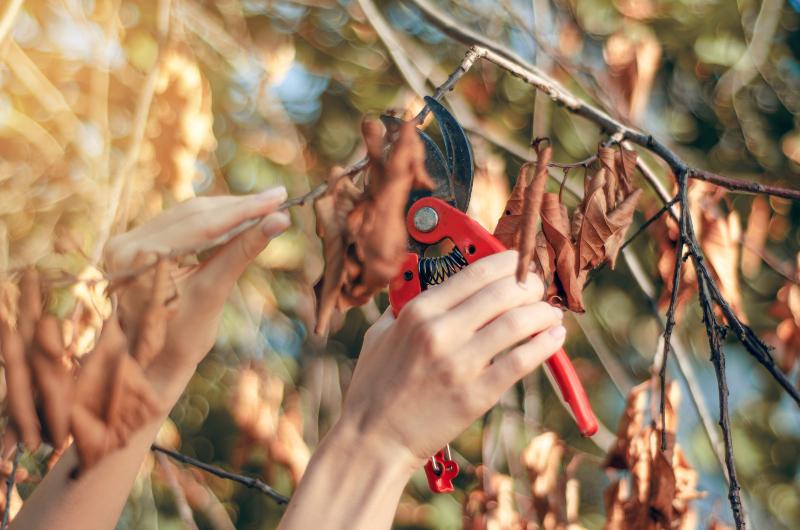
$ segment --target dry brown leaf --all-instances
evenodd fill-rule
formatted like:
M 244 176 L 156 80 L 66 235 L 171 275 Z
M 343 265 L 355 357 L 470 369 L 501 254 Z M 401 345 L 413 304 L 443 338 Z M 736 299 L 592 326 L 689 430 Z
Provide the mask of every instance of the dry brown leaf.
M 433 184 L 425 169 L 425 149 L 412 122 L 401 125 L 385 161 L 386 144 L 381 125 L 373 121 L 365 121 L 362 128 L 370 163 L 368 183 L 363 193 L 346 177 L 332 180 L 325 195 L 316 201 L 317 231 L 323 242 L 323 252 L 326 264 L 322 280 L 318 287 L 318 313 L 316 333 L 325 336 L 334 308 L 340 311 L 366 303 L 398 273 L 406 253 L 408 236 L 405 226 L 405 208 L 411 188 L 431 188 Z
M 605 492 L 606 518 L 605 528 L 611 530 L 681 528 L 695 520 L 695 515 L 690 502 L 702 495 L 696 490 L 698 474 L 688 463 L 679 445 L 674 442 L 680 393 L 676 384 L 672 382 L 667 390 L 665 420 L 669 449 L 663 453 L 660 449 L 660 429 L 644 422 L 647 405 L 647 393 L 653 387 L 648 381 L 631 390 L 618 430 L 617 439 L 608 456 L 607 467 L 629 471 L 629 477 L 615 481 Z
M 523 282 L 528 273 L 529 268 L 536 251 L 536 240 L 544 191 L 548 175 L 548 165 L 552 156 L 552 148 L 549 144 L 541 149 L 538 141 L 534 147 L 537 153 L 537 159 L 533 179 L 525 191 L 521 220 L 519 248 L 519 258 L 516 276 L 518 282 Z
M 517 510 L 514 502 L 513 479 L 509 476 L 493 472 L 488 478 L 483 476 L 486 472 L 484 465 L 479 467 L 476 471 L 480 486 L 470 491 L 465 498 L 462 514 L 462 529 L 467 530 L 523 530 L 525 525 Z
M 544 193 L 541 215 L 542 219 L 542 230 L 549 246 L 553 249 L 554 257 L 554 272 L 556 281 L 557 297 L 549 296 L 549 302 L 554 303 L 559 301 L 569 309 L 576 312 L 583 312 L 582 291 L 587 275 L 587 271 L 579 271 L 577 263 L 577 252 L 571 237 L 571 230 L 566 207 L 560 203 L 558 195 L 554 193 Z
M 365 199 L 350 213 L 348 221 L 355 236 L 353 251 L 361 264 L 360 274 L 342 290 L 354 305 L 363 305 L 374 293 L 387 285 L 390 279 L 397 274 L 407 251 L 408 238 L 405 226 L 405 209 L 411 188 L 432 188 L 433 184 L 425 168 L 425 148 L 417 133 L 416 127 L 409 122 L 402 125 L 385 163 L 383 159 L 383 140 L 382 128 L 378 122 L 365 121 L 362 128 L 370 159 L 369 180 L 365 192 Z
M 323 276 L 317 286 L 317 315 L 316 334 L 327 335 L 329 322 L 334 310 L 341 307 L 340 294 L 346 280 L 345 259 L 346 248 L 350 243 L 347 228 L 347 217 L 361 198 L 363 192 L 352 183 L 349 178 L 345 177 L 329 181 L 327 193 L 313 204 L 317 220 L 317 233 L 322 240 L 325 265 Z
M 542 180 L 528 186 L 525 175 L 526 165 L 521 171 L 507 204 L 505 214 L 498 222 L 495 236 L 509 248 L 521 248 L 518 277 L 528 265 L 530 259 L 534 261 L 548 287 L 547 298 L 550 303 L 561 305 L 575 312 L 584 312 L 582 293 L 589 271 L 607 261 L 614 267 L 641 193 L 633 184 L 632 177 L 638 156 L 634 151 L 600 146 L 598 153 L 599 168 L 594 175 L 584 180 L 584 199 L 571 216 L 557 193 L 543 193 L 541 203 L 541 230 L 533 240 L 530 233 L 523 236 L 523 231 L 536 224 L 537 202 L 533 200 L 543 189 L 546 176 L 546 162 L 537 167 L 537 174 Z M 522 208 L 527 203 L 530 209 L 525 216 Z M 542 150 L 539 160 L 550 155 Z
M 527 186 L 527 173 L 531 164 L 526 163 L 521 167 L 510 196 L 508 200 L 503 214 L 497 222 L 493 235 L 506 247 L 510 249 L 519 247 L 519 241 L 520 235 L 519 230 L 525 194 L 525 190 Z
M 142 368 L 128 353 L 128 341 L 119 326 L 116 313 L 106 320 L 94 350 L 88 354 L 76 384 L 75 401 L 71 411 L 71 430 L 74 437 L 82 470 L 90 468 L 106 454 L 125 445 L 132 434 L 160 412 L 160 406 L 154 390 L 144 375 Z
M 561 463 L 564 453 L 564 447 L 554 432 L 547 432 L 533 438 L 521 455 L 522 464 L 527 470 L 531 486 L 531 492 L 534 506 L 540 524 L 544 525 L 545 520 L 549 517 L 563 523 L 562 512 L 566 504 L 563 491 L 559 487 L 559 478 L 561 474 Z

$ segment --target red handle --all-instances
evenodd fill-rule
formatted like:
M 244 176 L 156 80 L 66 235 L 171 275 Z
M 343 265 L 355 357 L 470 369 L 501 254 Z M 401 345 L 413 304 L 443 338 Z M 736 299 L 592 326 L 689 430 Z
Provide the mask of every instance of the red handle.
M 459 249 L 469 264 L 483 257 L 506 250 L 500 242 L 477 222 L 456 208 L 435 197 L 424 197 L 415 202 L 409 210 L 406 223 L 410 236 L 417 241 L 427 244 L 434 244 L 448 237 Z M 587 394 L 565 351 L 561 349 L 548 359 L 547 365 L 554 378 L 564 400 L 570 408 L 582 435 L 591 436 L 597 432 L 598 424 L 589 402 Z M 399 274 L 391 281 L 389 295 L 394 314 L 397 315 L 404 305 L 422 291 L 418 275 L 418 255 L 409 253 Z M 413 220 L 417 211 L 425 206 L 435 210 L 438 220 L 435 227 L 429 232 L 421 232 L 415 228 Z
M 547 360 L 546 364 L 557 384 L 564 400 L 569 406 L 575 420 L 582 435 L 586 437 L 593 436 L 598 431 L 598 423 L 590 404 L 585 390 L 565 350 L 561 348 Z

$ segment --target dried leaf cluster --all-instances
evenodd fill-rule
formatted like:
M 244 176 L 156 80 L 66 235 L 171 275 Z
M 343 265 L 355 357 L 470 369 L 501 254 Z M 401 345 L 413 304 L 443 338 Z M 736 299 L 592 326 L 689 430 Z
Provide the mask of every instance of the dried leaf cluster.
M 318 199 L 314 205 L 317 218 L 317 232 L 323 243 L 325 269 L 318 289 L 318 307 L 316 333 L 327 335 L 330 320 L 334 310 L 342 311 L 365 303 L 378 291 L 384 288 L 398 272 L 406 253 L 407 235 L 405 224 L 405 208 L 411 188 L 431 187 L 432 183 L 425 168 L 425 150 L 413 124 L 407 123 L 400 127 L 395 140 L 389 148 L 380 123 L 367 120 L 361 126 L 369 160 L 368 180 L 363 191 L 346 176 L 332 178 L 325 195 Z
M 620 530 L 635 529 L 640 530 L 683 529 L 696 528 L 697 516 L 692 507 L 692 501 L 703 496 L 697 490 L 698 474 L 688 462 L 675 437 L 678 419 L 677 413 L 680 397 L 678 387 L 673 381 L 668 388 L 665 404 L 665 416 L 667 437 L 669 442 L 667 451 L 660 451 L 660 430 L 646 420 L 649 392 L 653 385 L 648 381 L 633 388 L 629 394 L 626 407 L 618 427 L 617 438 L 608 455 L 607 464 L 608 469 L 627 471 L 629 477 L 616 479 L 605 492 L 606 514 L 606 529 Z
M 132 433 L 160 412 L 159 400 L 142 372 L 162 350 L 175 295 L 170 279 L 170 263 L 162 260 L 147 277 L 142 276 L 138 282 L 149 282 L 150 302 L 136 329 L 122 331 L 115 312 L 103 323 L 101 332 L 91 352 L 82 357 L 64 339 L 65 325 L 55 316 L 47 313 L 43 305 L 47 298 L 38 272 L 30 268 L 23 272 L 0 319 L 0 345 L 5 367 L 9 420 L 15 434 L 30 449 L 35 449 L 43 441 L 61 449 L 73 437 L 79 454 L 81 470 L 89 468 L 108 452 L 125 445 Z
M 298 400 L 296 395 L 284 395 L 285 386 L 282 380 L 259 365 L 253 365 L 240 370 L 231 397 L 231 411 L 240 432 L 234 458 L 234 467 L 241 467 L 254 449 L 266 449 L 268 455 L 264 462 L 264 474 L 268 476 L 271 470 L 271 464 L 276 463 L 288 469 L 295 485 L 301 479 L 310 458 L 310 451 L 303 438 L 303 422 Z
M 573 464 L 578 462 L 580 457 L 575 457 L 562 472 L 562 464 L 565 448 L 555 433 L 545 432 L 532 439 L 521 455 L 522 462 L 528 473 L 531 494 L 539 528 L 546 530 L 583 530 L 578 521 L 579 496 L 580 486 L 572 474 Z
M 743 310 L 741 292 L 739 282 L 739 265 L 741 245 L 741 223 L 738 212 L 732 209 L 727 213 L 723 210 L 722 205 L 725 195 L 720 189 L 704 182 L 691 182 L 689 190 L 690 214 L 692 218 L 696 234 L 710 271 L 718 281 L 723 295 L 742 322 L 748 322 Z M 658 304 L 664 309 L 669 303 L 671 293 L 675 262 L 675 249 L 679 233 L 678 223 L 672 218 L 665 215 L 654 227 L 659 254 L 657 268 L 665 286 Z M 677 307 L 680 308 L 697 293 L 697 283 L 694 267 L 681 267 L 681 281 Z
M 480 485 L 470 491 L 465 499 L 462 512 L 463 528 L 471 530 L 499 529 L 504 530 L 583 530 L 578 521 L 579 495 L 579 484 L 572 474 L 573 463 L 579 462 L 579 457 L 574 458 L 571 464 L 562 469 L 565 447 L 554 432 L 546 432 L 534 437 L 521 454 L 521 462 L 528 474 L 532 504 L 524 509 L 515 502 L 514 486 L 512 477 L 499 473 L 487 471 L 485 467 L 479 466 L 475 473 Z
M 520 271 L 527 267 L 527 260 L 532 259 L 549 286 L 548 300 L 577 312 L 584 312 L 582 293 L 589 271 L 607 261 L 614 267 L 616 258 L 632 220 L 641 191 L 634 186 L 632 179 L 637 157 L 634 151 L 601 146 L 598 152 L 599 167 L 593 175 L 584 180 L 584 198 L 571 216 L 557 193 L 544 193 L 544 181 L 550 157 L 549 147 L 537 150 L 539 155 L 533 180 L 529 185 L 527 175 L 529 166 L 523 166 L 508 202 L 504 215 L 499 221 L 494 234 L 507 247 L 520 249 Z M 533 237 L 536 220 L 541 216 L 541 230 Z
M 476 474 L 481 485 L 469 492 L 466 497 L 463 505 L 462 526 L 463 530 L 522 530 L 526 527 L 515 507 L 513 489 L 513 479 L 509 476 L 498 473 L 493 473 L 486 477 L 486 469 L 482 466 L 477 469 Z

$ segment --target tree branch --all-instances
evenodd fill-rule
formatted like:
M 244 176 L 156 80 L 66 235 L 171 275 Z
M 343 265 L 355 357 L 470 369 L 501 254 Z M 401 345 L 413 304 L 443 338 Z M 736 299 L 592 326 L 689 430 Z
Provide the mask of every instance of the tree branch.
M 602 130 L 611 135 L 618 135 L 620 141 L 628 140 L 651 151 L 665 161 L 675 175 L 686 172 L 689 178 L 704 180 L 725 187 L 730 190 L 752 193 L 762 193 L 800 200 L 800 190 L 759 184 L 729 177 L 723 177 L 707 171 L 694 168 L 679 157 L 673 150 L 650 134 L 640 131 L 613 118 L 602 110 L 581 100 L 570 92 L 552 77 L 507 48 L 490 40 L 461 24 L 434 6 L 427 0 L 406 0 L 418 8 L 428 21 L 440 30 L 461 43 L 472 46 L 479 46 L 486 49 L 485 58 L 500 67 L 546 94 L 554 101 L 574 114 L 581 116 L 598 125 Z
M 682 203 L 679 222 L 679 235 L 676 243 L 672 284 L 672 290 L 663 334 L 664 346 L 659 372 L 660 394 L 661 440 L 661 450 L 666 452 L 668 443 L 667 437 L 665 405 L 666 401 L 666 379 L 667 363 L 671 346 L 671 336 L 676 323 L 675 315 L 680 285 L 683 257 L 684 241 L 683 234 L 685 233 L 687 210 Z M 685 172 L 679 175 L 679 186 L 683 191 L 687 184 L 687 176 Z
M 706 278 L 698 273 L 699 298 L 711 353 L 711 362 L 713 363 L 717 380 L 720 416 L 719 423 L 723 438 L 725 451 L 725 459 L 729 480 L 729 491 L 728 496 L 737 530 L 745 529 L 744 513 L 740 496 L 740 490 L 735 467 L 728 406 L 728 391 L 725 369 L 725 357 L 722 342 L 726 328 L 719 325 L 714 314 L 713 307 L 706 289 Z
M 193 466 L 219 477 L 228 480 L 241 484 L 249 488 L 257 490 L 271 498 L 281 505 L 285 505 L 289 503 L 289 498 L 279 493 L 271 487 L 258 478 L 236 474 L 208 464 L 180 453 L 155 444 L 152 444 L 151 449 L 156 452 L 162 453 L 182 463 Z

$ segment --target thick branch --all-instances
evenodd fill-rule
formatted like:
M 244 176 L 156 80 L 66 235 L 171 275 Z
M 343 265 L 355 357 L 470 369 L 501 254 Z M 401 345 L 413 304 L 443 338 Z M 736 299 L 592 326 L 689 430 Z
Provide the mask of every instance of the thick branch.
M 284 505 L 289 502 L 289 498 L 281 494 L 265 483 L 258 478 L 236 474 L 187 456 L 181 453 L 153 444 L 150 448 L 154 451 L 162 453 L 182 463 L 193 466 L 219 477 L 228 480 L 241 484 L 249 488 L 255 489 L 266 495 L 274 500 L 279 504 Z

